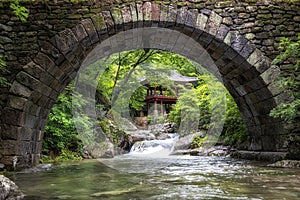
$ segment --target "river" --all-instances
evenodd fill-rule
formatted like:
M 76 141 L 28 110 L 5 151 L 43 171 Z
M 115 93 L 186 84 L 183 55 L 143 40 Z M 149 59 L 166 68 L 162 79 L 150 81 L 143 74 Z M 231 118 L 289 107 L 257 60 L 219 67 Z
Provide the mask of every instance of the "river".
M 247 199 L 256 200 L 293 200 L 300 199 L 300 169 L 295 169 L 275 168 L 265 167 L 265 163 L 233 159 L 229 157 L 181 156 L 166 156 L 158 157 L 131 155 L 129 154 L 116 157 L 112 159 L 88 160 L 57 165 L 40 170 L 33 170 L 16 173 L 11 177 L 19 186 L 26 195 L 25 199 L 32 200 L 73 199 L 71 200 L 94 200 L 98 199 L 111 200 L 132 200 L 136 199 L 163 200 L 199 199 L 212 200 L 222 199 L 239 200 Z

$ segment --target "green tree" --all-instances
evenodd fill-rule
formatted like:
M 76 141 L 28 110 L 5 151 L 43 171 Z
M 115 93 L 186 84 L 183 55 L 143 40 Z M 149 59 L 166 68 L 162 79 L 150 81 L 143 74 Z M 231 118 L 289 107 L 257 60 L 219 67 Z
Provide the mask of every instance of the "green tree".
M 279 105 L 270 112 L 270 115 L 276 118 L 280 118 L 287 122 L 292 122 L 300 113 L 299 109 L 300 109 L 300 68 L 300 33 L 298 36 L 298 40 L 293 42 L 289 39 L 285 38 L 281 39 L 279 47 L 280 53 L 273 61 L 273 64 L 280 66 L 281 72 L 280 76 L 277 80 L 278 86 L 285 91 L 294 98 L 294 99 L 289 102 L 279 104 Z
M 88 118 L 84 116 L 80 116 L 76 118 L 72 116 L 72 107 L 74 103 L 80 105 L 84 105 L 84 100 L 79 97 L 74 99 L 72 96 L 72 92 L 74 88 L 72 83 L 66 87 L 64 91 L 60 94 L 57 100 L 53 106 L 49 115 L 45 130 L 43 142 L 43 153 L 48 154 L 51 150 L 55 155 L 66 154 L 66 152 L 71 152 L 80 153 L 82 150 L 82 142 L 77 133 L 74 121 L 79 121 L 83 124 L 89 124 Z
M 222 136 L 223 141 L 228 145 L 240 146 L 247 142 L 247 131 L 240 112 L 232 96 L 227 92 L 227 96 L 226 101 L 227 105 L 226 114 L 226 118 L 223 131 L 221 136 Z

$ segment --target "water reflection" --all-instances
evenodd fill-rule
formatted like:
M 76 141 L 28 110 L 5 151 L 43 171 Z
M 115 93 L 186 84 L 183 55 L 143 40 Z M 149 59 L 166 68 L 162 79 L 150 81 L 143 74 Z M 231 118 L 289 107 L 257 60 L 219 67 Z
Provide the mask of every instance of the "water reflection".
M 262 163 L 256 163 L 248 161 L 243 161 L 220 157 L 202 157 L 180 156 L 172 156 L 157 158 L 151 158 L 126 155 L 110 159 L 87 161 L 76 163 L 72 163 L 55 166 L 49 170 L 45 170 L 33 173 L 18 173 L 13 178 L 27 196 L 26 199 L 110 199 L 116 200 L 133 199 L 227 199 L 281 199 L 294 200 L 300 198 L 300 169 L 290 169 L 268 168 L 262 166 Z

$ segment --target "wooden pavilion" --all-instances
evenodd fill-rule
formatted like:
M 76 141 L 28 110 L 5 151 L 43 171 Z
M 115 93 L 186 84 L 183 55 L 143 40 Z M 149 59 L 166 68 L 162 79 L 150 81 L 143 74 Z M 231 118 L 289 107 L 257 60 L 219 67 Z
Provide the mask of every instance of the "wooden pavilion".
M 170 93 L 167 89 L 167 87 L 161 85 L 157 86 L 151 86 L 150 82 L 148 81 L 146 77 L 142 78 L 141 83 L 143 85 L 147 87 L 147 94 L 145 98 L 145 100 L 147 108 L 147 116 L 152 114 L 155 116 L 168 114 L 170 112 L 172 104 L 175 104 L 179 96 L 178 89 L 177 85 L 186 85 L 189 83 L 195 83 L 199 81 L 200 80 L 196 77 L 190 77 L 179 74 L 174 70 L 173 69 L 168 77 L 167 75 L 168 80 L 173 81 L 174 83 L 174 95 L 170 95 Z

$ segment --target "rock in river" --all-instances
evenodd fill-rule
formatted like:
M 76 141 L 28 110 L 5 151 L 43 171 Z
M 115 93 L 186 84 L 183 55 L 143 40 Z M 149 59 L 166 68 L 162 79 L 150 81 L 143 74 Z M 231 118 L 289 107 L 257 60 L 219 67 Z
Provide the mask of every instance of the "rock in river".
M 24 194 L 21 192 L 16 184 L 8 178 L 2 175 L 0 175 L 0 200 L 17 200 L 22 199 L 24 198 Z

